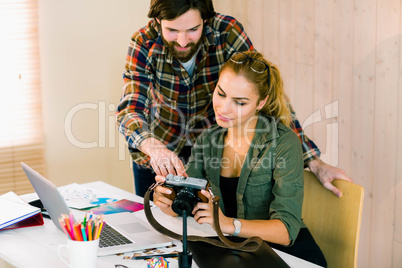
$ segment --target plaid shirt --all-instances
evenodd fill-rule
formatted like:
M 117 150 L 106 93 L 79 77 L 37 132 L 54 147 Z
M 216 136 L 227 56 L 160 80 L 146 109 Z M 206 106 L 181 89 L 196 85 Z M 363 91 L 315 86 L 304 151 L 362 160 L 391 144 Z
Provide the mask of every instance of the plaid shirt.
M 212 97 L 221 67 L 230 57 L 236 51 L 254 50 L 252 43 L 243 29 L 242 25 L 232 17 L 217 13 L 215 17 L 207 21 L 204 25 L 204 38 L 196 58 L 194 73 L 190 76 L 178 60 L 174 58 L 164 45 L 157 26 L 152 19 L 146 27 L 142 28 L 133 35 L 129 47 L 125 65 L 123 95 L 116 112 L 117 121 L 119 130 L 127 139 L 131 156 L 136 163 L 149 166 L 150 157 L 141 152 L 137 148 L 145 138 L 153 137 L 164 143 L 168 149 L 178 154 L 186 144 L 193 145 L 197 137 L 204 129 L 210 127 L 215 121 L 214 112 L 212 108 Z M 294 125 L 299 126 L 296 131 L 303 143 L 303 150 L 307 149 L 309 159 L 319 156 L 319 150 L 304 134 L 298 122 Z

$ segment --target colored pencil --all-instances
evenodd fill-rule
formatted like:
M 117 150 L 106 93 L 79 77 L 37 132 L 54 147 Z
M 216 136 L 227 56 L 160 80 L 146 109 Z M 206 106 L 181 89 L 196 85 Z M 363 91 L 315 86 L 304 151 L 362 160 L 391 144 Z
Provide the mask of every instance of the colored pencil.
M 88 241 L 87 238 L 84 225 L 83 223 L 81 226 L 81 231 L 83 239 L 83 241 Z
M 92 239 L 92 221 L 90 221 L 87 226 L 88 234 L 88 238 L 90 242 Z
M 104 222 L 102 221 L 101 221 L 99 229 L 96 235 L 96 239 L 99 239 L 101 231 L 102 231 L 103 226 Z
M 61 228 L 62 226 L 63 231 L 66 235 L 67 237 L 71 239 L 71 238 L 66 229 L 66 227 L 64 221 L 60 218 L 59 217 L 59 221 Z
M 60 218 L 59 217 L 59 222 L 61 226 L 63 231 L 69 239 L 79 241 L 90 241 L 94 240 L 99 239 L 101 233 L 104 227 L 104 222 L 103 215 L 98 215 L 94 218 L 91 212 L 88 218 L 86 213 L 82 222 L 75 222 L 72 214 L 70 211 L 70 215 L 62 214 Z

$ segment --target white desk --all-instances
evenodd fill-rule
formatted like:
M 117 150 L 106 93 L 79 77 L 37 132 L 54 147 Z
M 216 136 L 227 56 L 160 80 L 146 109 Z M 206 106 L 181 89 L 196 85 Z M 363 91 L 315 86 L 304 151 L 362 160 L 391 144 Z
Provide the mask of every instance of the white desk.
M 47 267 L 66 267 L 59 259 L 57 255 L 57 248 L 59 244 L 65 243 L 65 236 L 49 219 L 45 218 L 45 222 L 43 226 L 31 227 L 4 231 L 0 231 L 0 259 L 13 266 L 26 268 Z M 142 260 L 124 260 L 122 256 L 112 255 L 98 258 L 97 267 L 104 268 L 113 268 L 115 264 L 122 264 L 128 267 L 142 267 L 146 268 L 146 261 Z M 123 198 L 134 201 L 142 201 L 142 198 L 128 192 L 102 182 L 101 181 L 84 184 L 85 186 L 113 194 L 119 195 Z M 275 250 L 281 258 L 285 260 L 291 267 L 299 268 L 309 268 L 320 267 L 280 251 Z M 177 261 L 173 259 L 169 259 L 169 267 L 174 268 L 178 266 Z M 20 196 L 27 201 L 31 201 L 33 195 L 25 195 Z M 197 266 L 194 262 L 192 267 L 196 268 Z

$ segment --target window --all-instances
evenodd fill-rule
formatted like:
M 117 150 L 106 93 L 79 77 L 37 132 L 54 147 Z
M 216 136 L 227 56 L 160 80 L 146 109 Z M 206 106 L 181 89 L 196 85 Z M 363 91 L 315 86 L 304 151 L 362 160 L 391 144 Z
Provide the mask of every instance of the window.
M 33 190 L 19 163 L 24 162 L 39 172 L 44 174 L 44 144 L 40 88 L 39 40 L 38 5 L 37 0 L 0 0 L 0 130 L 0 194 L 10 191 L 20 194 L 34 191 Z

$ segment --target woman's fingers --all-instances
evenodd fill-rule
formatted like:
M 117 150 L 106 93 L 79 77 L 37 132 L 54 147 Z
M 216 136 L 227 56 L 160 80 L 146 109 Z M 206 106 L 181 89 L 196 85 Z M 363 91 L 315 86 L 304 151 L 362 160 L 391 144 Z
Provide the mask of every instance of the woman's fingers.
M 164 176 L 160 175 L 156 175 L 155 177 L 155 181 L 158 182 L 165 182 L 166 178 Z

